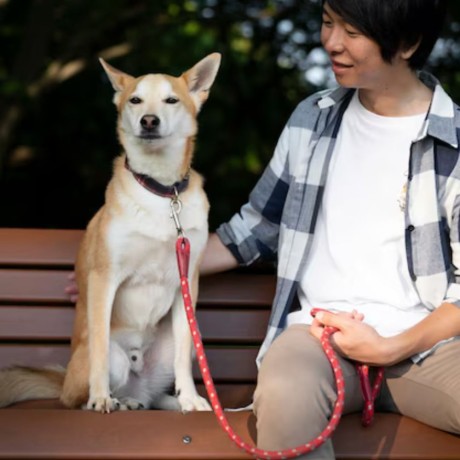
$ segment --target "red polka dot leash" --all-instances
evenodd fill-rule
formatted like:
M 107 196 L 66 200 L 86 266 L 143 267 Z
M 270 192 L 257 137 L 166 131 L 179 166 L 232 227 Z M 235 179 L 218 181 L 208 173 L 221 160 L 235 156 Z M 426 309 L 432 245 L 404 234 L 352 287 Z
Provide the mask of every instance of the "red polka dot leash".
M 337 397 L 329 423 L 317 437 L 306 443 L 293 448 L 283 450 L 269 451 L 257 448 L 245 442 L 240 436 L 235 433 L 229 424 L 219 400 L 204 351 L 200 332 L 198 328 L 189 288 L 188 277 L 188 270 L 190 254 L 190 243 L 183 235 L 182 230 L 179 225 L 178 230 L 179 235 L 176 244 L 176 250 L 180 279 L 181 289 L 187 318 L 190 328 L 200 370 L 211 405 L 219 423 L 230 438 L 237 446 L 257 459 L 272 460 L 294 458 L 312 452 L 323 444 L 331 435 L 336 428 L 342 415 L 344 402 L 345 388 L 342 371 L 335 352 L 330 343 L 330 337 L 338 329 L 331 327 L 325 326 L 321 339 L 321 343 L 333 370 L 337 388 Z M 367 426 L 372 421 L 373 413 L 373 403 L 383 377 L 383 372 L 379 373 L 372 390 L 370 388 L 367 366 L 357 365 L 360 377 L 363 394 L 365 398 L 365 408 L 363 414 L 363 423 Z

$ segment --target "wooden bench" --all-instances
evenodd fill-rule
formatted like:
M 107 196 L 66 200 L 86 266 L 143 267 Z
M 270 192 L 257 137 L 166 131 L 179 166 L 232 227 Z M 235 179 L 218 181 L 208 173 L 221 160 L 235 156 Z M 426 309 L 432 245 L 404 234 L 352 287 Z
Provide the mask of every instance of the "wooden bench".
M 179 413 L 163 411 L 149 411 L 119 412 L 108 415 L 63 408 L 57 400 L 25 402 L 0 410 L 0 458 L 9 459 L 39 458 L 44 459 L 70 458 L 113 459 L 244 459 L 249 457 L 232 444 L 211 413 Z M 69 356 L 69 340 L 75 310 L 64 293 L 68 275 L 72 268 L 82 231 L 65 230 L 0 229 L 0 367 L 18 363 L 38 366 L 51 363 L 66 364 Z M 255 359 L 259 345 L 264 335 L 275 284 L 273 273 L 236 272 L 202 278 L 198 310 L 198 317 L 211 369 L 224 407 L 240 407 L 250 403 L 256 377 Z M 460 459 L 460 438 L 428 427 L 411 419 L 393 414 L 377 414 L 374 425 L 366 429 L 361 427 L 358 413 L 344 417 L 333 437 L 338 459 Z M 241 436 L 252 443 L 255 438 L 255 419 L 250 411 L 228 413 L 230 422 Z M 195 371 L 200 391 L 204 394 L 198 371 Z

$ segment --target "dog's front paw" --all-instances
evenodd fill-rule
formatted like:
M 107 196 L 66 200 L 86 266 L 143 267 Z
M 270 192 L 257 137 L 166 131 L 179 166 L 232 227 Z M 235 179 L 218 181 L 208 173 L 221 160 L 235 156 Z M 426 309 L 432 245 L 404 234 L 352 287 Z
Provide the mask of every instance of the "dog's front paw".
M 193 395 L 186 395 L 182 393 L 178 396 L 178 400 L 180 407 L 181 411 L 184 413 L 192 411 L 208 411 L 212 410 L 211 407 L 206 399 L 202 397 L 197 394 Z
M 118 399 L 109 396 L 107 397 L 93 397 L 88 400 L 86 407 L 88 410 L 92 410 L 98 412 L 105 413 L 109 413 L 120 409 L 121 405 Z

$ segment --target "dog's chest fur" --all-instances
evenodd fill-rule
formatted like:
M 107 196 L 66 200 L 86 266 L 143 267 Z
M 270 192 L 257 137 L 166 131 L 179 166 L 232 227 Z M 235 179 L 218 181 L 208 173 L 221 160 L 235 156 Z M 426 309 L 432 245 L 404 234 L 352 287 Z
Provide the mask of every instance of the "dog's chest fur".
M 167 313 L 179 291 L 179 279 L 175 246 L 177 238 L 177 231 L 171 215 L 171 200 L 151 193 L 138 184 L 128 171 L 118 170 L 114 178 L 114 192 L 120 201 L 120 211 L 109 220 L 108 243 L 114 264 L 119 274 L 119 285 L 113 308 L 112 321 L 135 329 L 142 330 L 154 325 Z M 194 181 L 200 179 L 196 177 L 191 180 L 190 189 L 181 194 L 182 209 L 179 215 L 180 223 L 191 245 L 190 272 L 193 272 L 207 239 L 207 220 L 208 202 L 201 188 L 194 186 Z M 118 183 L 120 173 L 123 179 Z M 116 193 L 122 187 L 123 193 Z

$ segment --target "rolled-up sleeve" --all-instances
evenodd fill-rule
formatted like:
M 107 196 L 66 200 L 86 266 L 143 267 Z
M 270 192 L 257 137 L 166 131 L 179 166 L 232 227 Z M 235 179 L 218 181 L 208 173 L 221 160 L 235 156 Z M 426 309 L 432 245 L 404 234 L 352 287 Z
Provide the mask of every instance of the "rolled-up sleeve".
M 269 260 L 275 257 L 278 250 L 279 229 L 289 184 L 289 167 L 288 163 L 289 151 L 289 127 L 285 126 L 275 149 L 273 157 L 256 185 L 250 194 L 248 202 L 228 222 L 221 225 L 216 231 L 219 237 L 232 253 L 241 265 L 248 265 L 260 258 Z

